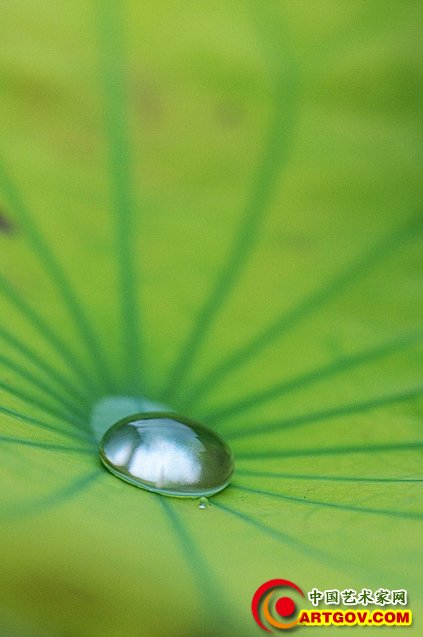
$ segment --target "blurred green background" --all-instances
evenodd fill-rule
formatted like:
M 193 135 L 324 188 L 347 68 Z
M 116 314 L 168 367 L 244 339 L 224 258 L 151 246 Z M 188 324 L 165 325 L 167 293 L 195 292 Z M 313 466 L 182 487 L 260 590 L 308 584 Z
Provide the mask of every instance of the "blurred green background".
M 259 635 L 250 612 L 251 595 L 264 581 L 277 577 L 292 580 L 302 588 L 407 588 L 415 622 L 407 631 L 418 635 L 422 609 L 421 558 L 421 436 L 423 412 L 422 283 L 422 4 L 416 1 L 278 0 L 218 0 L 210 4 L 181 0 L 39 2 L 18 0 L 0 6 L 0 395 L 0 547 L 0 632 L 7 637 L 211 637 Z M 161 498 L 122 483 L 101 468 L 90 434 L 90 414 L 95 401 L 109 395 L 145 396 L 217 428 L 234 448 L 238 466 L 232 486 L 212 499 L 212 507 L 199 511 L 196 501 Z

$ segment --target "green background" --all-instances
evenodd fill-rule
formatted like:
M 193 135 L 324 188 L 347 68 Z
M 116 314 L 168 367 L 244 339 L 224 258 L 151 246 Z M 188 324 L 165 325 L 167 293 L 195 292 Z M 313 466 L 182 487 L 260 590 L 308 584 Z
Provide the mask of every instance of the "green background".
M 249 613 L 252 594 L 266 579 L 290 579 L 303 589 L 407 588 L 415 623 L 406 632 L 420 634 L 422 604 L 421 563 L 421 460 L 423 405 L 422 161 L 421 130 L 422 61 L 421 2 L 329 0 L 178 2 L 163 0 L 43 3 L 20 0 L 0 6 L 0 151 L 0 426 L 0 628 L 7 637 L 182 637 L 262 634 Z M 168 499 L 144 492 L 117 480 L 100 466 L 88 423 L 96 400 L 112 395 L 149 397 L 215 427 L 233 447 L 237 467 L 232 485 L 200 511 L 195 500 Z M 395 629 L 382 627 L 371 634 L 387 634 Z

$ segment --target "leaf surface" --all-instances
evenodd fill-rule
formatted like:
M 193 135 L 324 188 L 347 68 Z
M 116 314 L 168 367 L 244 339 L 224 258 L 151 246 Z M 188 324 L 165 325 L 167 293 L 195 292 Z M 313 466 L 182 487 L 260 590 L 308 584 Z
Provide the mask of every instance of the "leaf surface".
M 211 4 L 156 2 L 7 3 L 1 9 L 2 71 L 0 193 L 0 320 L 1 590 L 0 627 L 7 636 L 42 635 L 180 637 L 260 634 L 249 612 L 252 595 L 262 583 L 273 578 L 291 579 L 303 589 L 407 588 L 414 614 L 421 607 L 422 449 L 423 386 L 422 181 L 420 104 L 422 51 L 418 28 L 421 10 L 417 2 L 219 2 Z M 118 395 L 157 401 L 216 428 L 232 445 L 237 461 L 233 484 L 201 511 L 195 501 L 163 498 L 122 483 L 101 467 L 90 423 L 97 400 Z

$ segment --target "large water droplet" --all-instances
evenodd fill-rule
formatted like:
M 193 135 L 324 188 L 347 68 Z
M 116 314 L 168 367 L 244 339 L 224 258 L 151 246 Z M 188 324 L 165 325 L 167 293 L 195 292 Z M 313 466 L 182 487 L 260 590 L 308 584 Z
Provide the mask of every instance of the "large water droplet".
M 217 434 L 200 424 L 173 413 L 161 412 L 153 412 L 133 415 L 118 422 L 105 433 L 100 443 L 100 457 L 106 468 L 120 478 L 145 489 L 167 495 L 190 497 L 206 496 L 219 492 L 228 485 L 233 472 L 233 458 L 231 450 Z

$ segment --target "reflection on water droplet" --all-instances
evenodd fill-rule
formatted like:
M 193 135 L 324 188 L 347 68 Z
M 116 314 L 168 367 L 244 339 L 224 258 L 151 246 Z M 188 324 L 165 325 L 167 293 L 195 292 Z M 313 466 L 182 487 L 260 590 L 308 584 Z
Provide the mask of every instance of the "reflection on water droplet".
M 217 434 L 200 424 L 172 413 L 164 412 L 152 412 L 132 415 L 113 425 L 104 435 L 100 444 L 100 457 L 106 468 L 123 480 L 145 489 L 167 495 L 190 497 L 211 495 L 220 491 L 228 485 L 233 472 L 233 458 L 231 450 Z
M 206 509 L 210 507 L 211 506 L 209 501 L 208 498 L 204 497 L 200 497 L 198 503 L 198 508 L 202 509 Z

